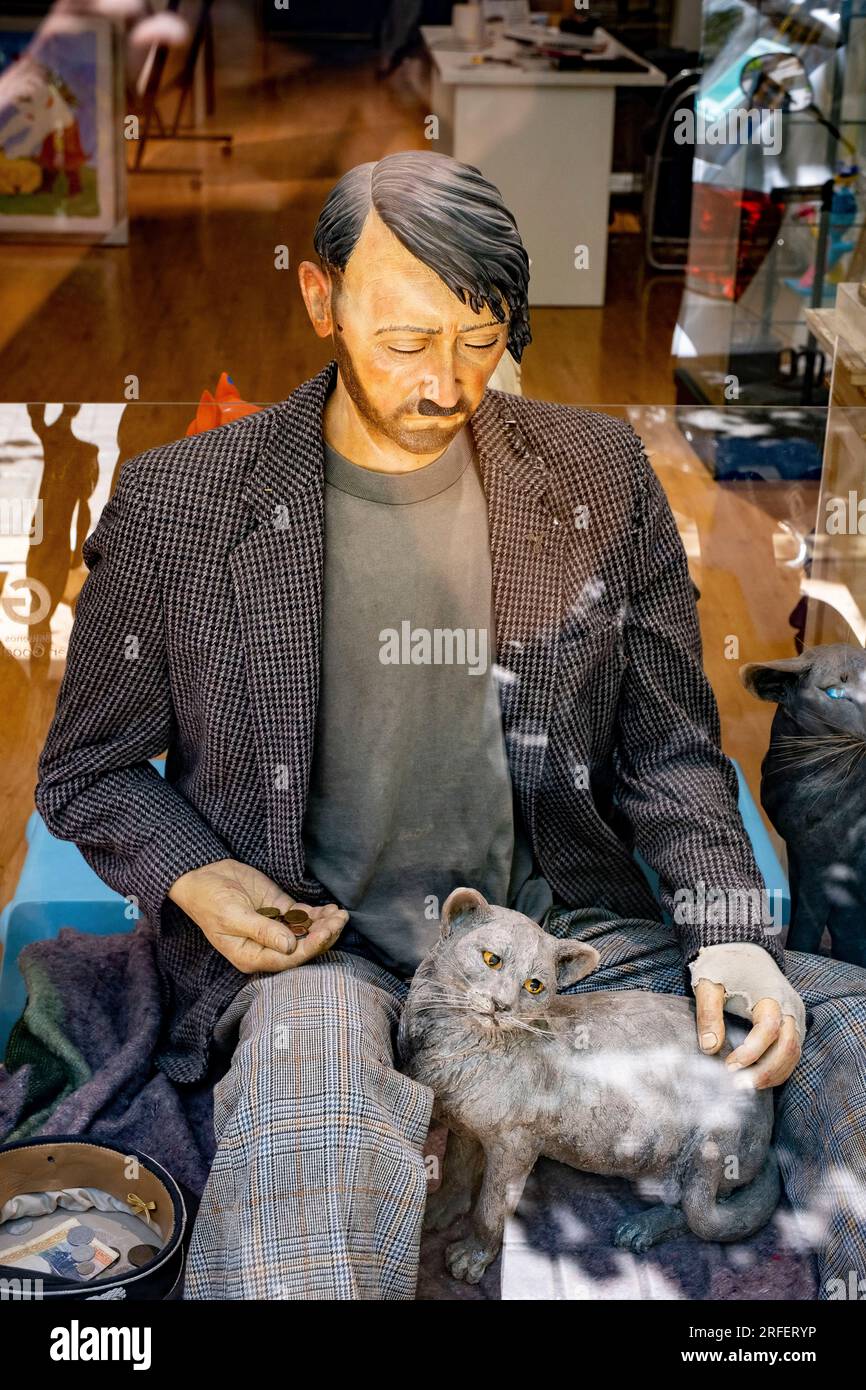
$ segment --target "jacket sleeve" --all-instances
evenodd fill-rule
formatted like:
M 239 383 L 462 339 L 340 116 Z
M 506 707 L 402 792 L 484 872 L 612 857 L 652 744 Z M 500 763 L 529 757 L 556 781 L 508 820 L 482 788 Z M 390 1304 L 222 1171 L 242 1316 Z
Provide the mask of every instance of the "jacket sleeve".
M 637 436 L 638 503 L 633 536 L 630 596 L 624 623 L 625 669 L 619 709 L 619 732 L 616 759 L 616 800 L 631 825 L 638 851 L 659 876 L 662 906 L 675 922 L 687 962 L 704 946 L 745 940 L 764 946 L 782 967 L 783 955 L 763 891 L 764 887 L 739 810 L 737 773 L 720 748 L 720 724 L 714 695 L 703 671 L 700 630 L 686 556 L 669 504 Z
M 153 924 L 159 926 L 162 903 L 175 879 L 189 870 L 230 856 L 229 851 L 190 805 L 148 761 L 165 750 L 172 740 L 173 712 L 157 569 L 150 543 L 151 527 L 128 464 L 82 553 L 90 571 L 80 595 L 55 714 L 39 763 L 35 803 L 52 835 L 75 842 L 92 868 L 113 890 L 134 899 Z

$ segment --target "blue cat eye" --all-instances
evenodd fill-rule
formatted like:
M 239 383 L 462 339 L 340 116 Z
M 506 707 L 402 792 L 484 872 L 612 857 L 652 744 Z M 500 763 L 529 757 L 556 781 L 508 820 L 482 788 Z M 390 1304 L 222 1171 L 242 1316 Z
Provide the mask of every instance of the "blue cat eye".
M 848 699 L 849 697 L 847 691 L 841 687 L 830 687 L 825 689 L 824 693 L 831 699 Z

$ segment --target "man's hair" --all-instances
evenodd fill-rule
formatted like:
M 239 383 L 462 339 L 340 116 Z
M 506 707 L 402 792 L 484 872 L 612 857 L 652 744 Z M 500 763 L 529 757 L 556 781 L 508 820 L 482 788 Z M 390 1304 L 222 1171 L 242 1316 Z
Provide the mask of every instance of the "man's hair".
M 412 255 L 433 270 L 453 292 L 477 314 L 485 304 L 499 323 L 505 318 L 501 300 L 505 299 L 510 313 L 508 349 L 518 363 L 531 338 L 527 297 L 529 274 L 528 257 L 514 219 L 496 187 L 483 178 L 478 169 L 441 154 L 409 150 L 354 167 L 343 176 L 328 195 L 314 231 L 314 246 L 322 262 L 333 271 L 344 272 L 371 208 Z

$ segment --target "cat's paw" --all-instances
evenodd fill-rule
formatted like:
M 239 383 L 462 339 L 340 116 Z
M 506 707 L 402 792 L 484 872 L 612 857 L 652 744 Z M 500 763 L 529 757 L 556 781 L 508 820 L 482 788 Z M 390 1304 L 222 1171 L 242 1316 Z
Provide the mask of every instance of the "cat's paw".
M 446 1265 L 452 1277 L 473 1284 L 478 1283 L 489 1266 L 495 1259 L 498 1252 L 480 1246 L 472 1236 L 451 1243 L 447 1248 L 445 1255 Z
M 450 1193 L 441 1188 L 429 1196 L 426 1204 L 423 1225 L 424 1230 L 430 1232 L 439 1232 L 447 1230 L 458 1220 L 463 1217 L 470 1211 L 472 1203 L 471 1192 L 452 1191 Z
M 620 1223 L 614 1230 L 613 1243 L 616 1247 L 628 1250 L 635 1254 L 643 1253 L 652 1247 L 655 1242 L 655 1236 L 653 1231 L 646 1221 L 642 1219 L 642 1213 Z

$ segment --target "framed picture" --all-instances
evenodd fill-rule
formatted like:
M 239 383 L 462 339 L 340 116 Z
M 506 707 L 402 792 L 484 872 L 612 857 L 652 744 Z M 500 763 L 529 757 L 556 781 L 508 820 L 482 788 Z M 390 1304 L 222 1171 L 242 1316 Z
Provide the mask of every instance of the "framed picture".
M 37 240 L 124 243 L 128 240 L 126 213 L 126 173 L 122 132 L 123 71 L 120 33 L 113 23 L 96 17 L 52 16 L 49 29 L 43 28 L 29 55 L 27 81 L 11 100 L 0 106 L 0 237 L 22 241 Z M 30 46 L 39 24 L 36 20 L 0 17 L 0 78 Z

